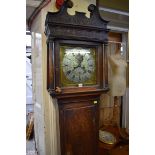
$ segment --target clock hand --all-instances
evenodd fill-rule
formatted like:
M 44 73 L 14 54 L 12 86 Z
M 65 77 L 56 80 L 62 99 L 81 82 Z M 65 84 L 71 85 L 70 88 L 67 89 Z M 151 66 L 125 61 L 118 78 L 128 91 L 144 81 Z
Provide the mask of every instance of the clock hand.
M 74 68 L 74 70 L 79 67 L 80 67 L 79 63 L 76 67 L 72 67 Z
M 80 67 L 83 60 L 83 55 L 79 54 L 76 56 L 76 58 L 77 62 Z
M 72 67 L 75 69 L 79 67 L 85 70 L 85 67 L 82 67 L 81 62 L 75 67 Z
M 75 67 L 73 68 L 75 69 L 79 67 L 81 67 L 81 65 L 82 61 L 80 60 L 78 60 L 78 65 Z
M 83 69 L 84 73 L 88 72 L 86 71 L 86 67 L 82 66 L 84 67 L 80 67 Z

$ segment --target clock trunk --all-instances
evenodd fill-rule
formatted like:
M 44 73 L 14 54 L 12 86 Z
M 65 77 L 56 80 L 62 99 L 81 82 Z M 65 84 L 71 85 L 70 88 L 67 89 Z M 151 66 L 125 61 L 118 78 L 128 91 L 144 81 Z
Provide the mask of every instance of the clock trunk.
M 96 155 L 98 151 L 97 147 L 98 143 L 98 101 L 99 99 L 95 97 L 85 96 L 83 97 L 75 98 L 72 100 L 68 101 L 68 99 L 59 100 L 60 123 L 61 149 L 62 147 L 61 154 L 64 155 Z M 94 103 L 95 100 L 95 105 Z

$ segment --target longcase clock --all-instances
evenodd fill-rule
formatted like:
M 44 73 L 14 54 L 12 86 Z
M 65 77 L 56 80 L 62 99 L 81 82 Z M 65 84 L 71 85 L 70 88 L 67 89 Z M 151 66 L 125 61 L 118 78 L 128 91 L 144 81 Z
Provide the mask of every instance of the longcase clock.
M 108 22 L 101 18 L 98 11 L 97 7 L 93 4 L 89 5 L 88 9 L 90 12 L 90 18 L 86 18 L 85 13 L 80 12 L 76 12 L 74 16 L 69 15 L 67 12 L 67 8 L 72 7 L 69 2 L 70 1 L 65 1 L 59 11 L 54 13 L 48 12 L 45 23 L 45 33 L 47 37 L 47 89 L 51 96 L 57 99 L 58 103 L 59 111 L 60 139 L 61 147 L 61 155 L 97 155 L 98 151 L 99 109 L 99 98 L 101 93 L 105 93 L 108 89 L 107 58 L 106 50 L 107 42 L 107 32 L 108 34 L 107 24 Z

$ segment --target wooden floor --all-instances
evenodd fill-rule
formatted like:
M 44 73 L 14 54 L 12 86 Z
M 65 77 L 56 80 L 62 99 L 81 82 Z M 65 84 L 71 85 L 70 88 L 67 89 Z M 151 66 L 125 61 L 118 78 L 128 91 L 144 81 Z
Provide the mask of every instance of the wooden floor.
M 124 145 L 119 145 L 110 150 L 103 149 L 99 149 L 99 155 L 129 155 L 129 144 L 124 144 L 126 145 L 122 144 Z
M 129 145 L 123 145 L 125 146 L 120 146 L 116 148 L 111 150 L 109 153 L 109 155 L 129 155 Z

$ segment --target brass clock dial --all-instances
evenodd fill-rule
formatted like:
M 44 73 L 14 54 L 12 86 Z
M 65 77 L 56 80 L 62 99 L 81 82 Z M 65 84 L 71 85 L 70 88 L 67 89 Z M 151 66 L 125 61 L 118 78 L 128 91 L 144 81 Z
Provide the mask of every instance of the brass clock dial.
M 63 47 L 63 52 L 61 67 L 63 77 L 66 79 L 66 82 L 74 84 L 77 83 L 82 83 L 84 84 L 94 82 L 96 68 L 95 52 L 94 49 L 89 48 L 73 47 Z

